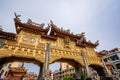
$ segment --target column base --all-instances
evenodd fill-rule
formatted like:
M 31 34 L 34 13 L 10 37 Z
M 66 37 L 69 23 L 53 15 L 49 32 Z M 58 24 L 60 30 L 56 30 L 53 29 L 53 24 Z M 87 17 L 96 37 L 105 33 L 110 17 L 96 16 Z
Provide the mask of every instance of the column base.
M 113 80 L 113 77 L 106 77 L 106 80 Z

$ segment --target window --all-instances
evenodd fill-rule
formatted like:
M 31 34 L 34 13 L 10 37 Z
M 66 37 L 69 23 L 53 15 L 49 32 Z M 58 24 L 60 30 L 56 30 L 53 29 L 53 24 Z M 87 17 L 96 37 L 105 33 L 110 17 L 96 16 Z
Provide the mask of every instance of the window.
M 66 69 L 70 68 L 69 67 L 69 65 L 66 65 Z
M 4 70 L 2 70 L 0 74 L 0 77 L 4 72 Z
M 104 62 L 108 62 L 108 59 L 106 58 L 105 57 Z
M 114 56 L 110 56 L 110 59 L 113 61 L 119 60 L 118 56 L 116 55 L 112 55 Z
M 116 65 L 117 69 L 120 69 L 120 63 L 119 63 L 117 64 Z
M 71 69 L 70 72 L 75 72 L 75 70 L 73 69 Z
M 9 73 L 5 72 L 5 76 L 7 76 L 7 74 Z
M 11 64 L 9 64 L 8 67 L 9 69 L 11 66 Z

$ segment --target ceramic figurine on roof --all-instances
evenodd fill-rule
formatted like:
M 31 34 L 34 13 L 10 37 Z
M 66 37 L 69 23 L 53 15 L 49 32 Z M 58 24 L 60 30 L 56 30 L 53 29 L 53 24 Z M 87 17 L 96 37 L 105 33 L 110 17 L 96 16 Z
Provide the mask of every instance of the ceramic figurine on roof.
M 67 29 L 66 32 L 70 33 L 70 29 Z
M 27 23 L 30 24 L 32 24 L 32 20 L 30 19 L 28 19 Z
M 16 15 L 18 14 L 14 13 L 15 17 L 15 20 L 19 22 L 20 22 L 22 21 L 18 18 L 22 15 Z
M 33 25 L 37 27 L 44 28 L 45 23 L 44 25 L 44 23 L 40 24 L 34 22 L 30 19 L 28 19 L 27 23 L 31 25 Z
M 54 24 L 52 20 L 50 20 L 51 26 L 53 26 L 58 30 L 60 30 L 60 28 L 59 28 Z
M 99 45 L 99 41 L 98 39 L 95 43 L 95 45 Z
M 79 43 L 81 43 L 79 44 L 86 42 L 86 38 L 84 37 L 81 38 L 81 39 L 76 42 Z
M 0 26 L 0 31 L 3 31 L 2 26 Z
M 35 33 L 43 34 L 47 34 L 49 29 L 47 26 L 44 30 L 44 23 L 39 24 L 34 22 L 30 19 L 28 19 L 27 23 L 22 23 L 20 19 L 19 20 L 20 15 L 17 15 L 15 12 L 15 20 L 14 18 L 15 21 L 16 31 L 18 35 L 21 30 L 22 30 Z
M 86 43 L 85 33 L 83 32 L 80 34 L 78 35 L 82 37 L 81 38 L 80 40 L 77 40 L 77 44 L 79 44 L 83 43 L 83 45 L 85 41 Z

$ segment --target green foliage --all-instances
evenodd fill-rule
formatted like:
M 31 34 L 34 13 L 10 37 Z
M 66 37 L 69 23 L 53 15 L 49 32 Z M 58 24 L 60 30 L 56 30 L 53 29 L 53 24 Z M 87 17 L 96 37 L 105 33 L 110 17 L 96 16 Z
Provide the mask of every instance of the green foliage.
M 62 79 L 65 80 L 74 80 L 72 76 L 66 76 Z
M 83 80 L 85 78 L 85 74 L 83 73 L 81 73 L 80 76 Z

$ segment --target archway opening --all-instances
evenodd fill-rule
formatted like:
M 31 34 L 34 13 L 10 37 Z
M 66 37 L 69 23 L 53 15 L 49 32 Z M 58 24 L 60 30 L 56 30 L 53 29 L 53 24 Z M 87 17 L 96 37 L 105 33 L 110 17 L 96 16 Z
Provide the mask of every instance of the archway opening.
M 97 73 L 100 79 L 102 79 L 106 76 L 104 70 L 104 68 L 98 65 L 91 64 L 90 66 L 89 64 L 89 67 L 95 70 L 96 72 L 97 70 Z M 94 73 L 93 72 L 93 74 L 94 74 Z
M 65 59 L 65 58 L 62 58 L 54 61 L 53 63 L 50 64 L 50 70 L 52 70 L 52 75 L 53 75 L 53 78 L 54 80 L 60 80 L 66 77 L 70 77 L 74 79 L 76 78 L 76 70 L 75 70 L 77 68 L 79 70 L 82 67 L 82 65 L 76 61 L 72 59 Z M 53 69 L 55 67 L 55 69 Z M 57 69 L 56 71 L 55 69 Z M 80 76 L 80 73 L 79 76 Z M 57 66 L 56 66 L 57 65 Z M 58 65 L 59 65 L 59 66 Z M 56 67 L 55 66 L 56 66 Z M 57 67 L 57 68 L 56 67 Z
M 42 62 L 35 60 L 35 59 L 19 57 L 12 56 L 10 57 L 6 57 L 0 58 L 0 67 L 1 65 L 0 74 L 0 78 L 4 78 L 3 79 L 10 77 L 8 78 L 19 78 L 17 77 L 22 78 L 20 77 L 25 78 L 31 79 L 30 78 L 34 77 L 34 80 L 36 77 L 36 80 L 37 80 L 39 75 L 40 67 L 42 64 Z

